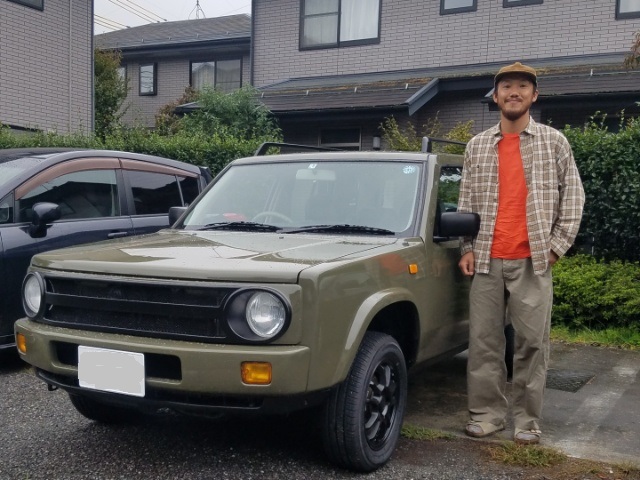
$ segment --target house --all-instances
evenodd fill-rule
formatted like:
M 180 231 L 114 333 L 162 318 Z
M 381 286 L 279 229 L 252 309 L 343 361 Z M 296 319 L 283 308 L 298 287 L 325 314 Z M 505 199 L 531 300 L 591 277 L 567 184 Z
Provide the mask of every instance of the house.
M 118 50 L 122 53 L 121 72 L 128 81 L 129 93 L 125 103 L 128 108 L 122 120 L 127 124 L 154 127 L 156 113 L 160 108 L 179 99 L 189 85 L 199 90 L 208 85 L 228 92 L 250 82 L 250 63 L 251 17 L 244 14 L 220 17 L 149 24 L 97 35 L 95 41 L 97 48 Z
M 0 124 L 17 131 L 41 130 L 62 133 L 79 133 L 93 130 L 93 54 L 92 49 L 93 27 L 93 2 L 74 0 L 0 0 Z
M 393 115 L 401 124 L 410 123 L 419 131 L 429 121 L 437 117 L 445 132 L 457 123 L 472 120 L 474 133 L 497 123 L 499 115 L 491 99 L 493 76 L 500 66 L 517 61 L 533 65 L 538 71 L 540 96 L 532 111 L 534 118 L 557 126 L 578 125 L 597 112 L 607 115 L 613 126 L 621 109 L 627 116 L 640 114 L 640 70 L 625 70 L 623 61 L 639 25 L 640 2 L 635 0 L 415 0 L 252 0 L 253 27 L 251 72 L 253 85 L 259 89 L 262 100 L 279 119 L 286 142 L 358 149 L 372 148 L 384 119 Z

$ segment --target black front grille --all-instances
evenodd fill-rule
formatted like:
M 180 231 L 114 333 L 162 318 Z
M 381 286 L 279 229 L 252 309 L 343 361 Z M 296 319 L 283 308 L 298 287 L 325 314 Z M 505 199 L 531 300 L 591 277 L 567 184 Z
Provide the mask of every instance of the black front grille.
M 211 342 L 223 340 L 227 335 L 226 323 L 223 319 L 223 308 L 226 300 L 237 288 L 207 287 L 200 284 L 169 282 L 150 282 L 130 281 L 118 279 L 97 279 L 77 276 L 72 278 L 53 276 L 46 276 L 46 306 L 44 318 L 39 321 L 53 325 L 97 331 Z

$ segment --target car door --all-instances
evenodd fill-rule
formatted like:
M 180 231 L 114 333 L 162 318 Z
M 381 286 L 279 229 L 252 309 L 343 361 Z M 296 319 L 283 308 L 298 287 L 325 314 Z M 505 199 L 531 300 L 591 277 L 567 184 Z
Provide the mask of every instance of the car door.
M 128 207 L 136 234 L 150 233 L 169 226 L 168 212 L 171 207 L 178 206 L 185 206 L 192 202 L 199 193 L 199 183 L 197 174 L 162 165 L 148 164 L 131 160 L 122 159 L 123 172 L 128 196 Z
M 0 236 L 3 248 L 1 267 L 3 271 L 2 294 L 4 304 L 2 314 L 6 319 L 0 328 L 0 335 L 10 334 L 7 326 L 22 315 L 21 296 L 21 284 L 32 256 L 37 253 L 63 247 L 122 237 L 133 234 L 132 220 L 123 214 L 122 179 L 118 160 L 108 158 L 86 159 L 72 160 L 52 166 L 29 179 L 1 201 L 0 210 L 4 212 L 0 226 Z M 43 202 L 55 203 L 59 206 L 61 214 L 60 219 L 51 223 L 42 236 L 30 233 L 33 206 Z
M 457 211 L 462 168 L 460 165 L 435 165 L 433 186 L 437 191 L 432 199 L 436 202 L 432 236 L 439 241 L 427 241 L 428 274 L 426 288 L 429 292 L 430 302 L 427 309 L 431 331 L 424 333 L 423 343 L 432 356 L 446 352 L 466 343 L 468 336 L 468 296 L 470 285 L 469 278 L 463 276 L 457 265 L 460 257 L 460 241 L 458 237 L 442 239 L 439 234 L 439 218 L 442 213 Z
M 16 189 L 16 208 L 18 222 L 29 222 L 33 205 L 43 202 L 50 202 L 59 205 L 61 214 L 60 219 L 52 223 L 38 243 L 38 252 L 75 245 L 122 237 L 133 234 L 132 220 L 123 211 L 123 199 L 120 193 L 122 182 L 117 159 L 101 158 L 99 159 L 77 159 L 46 170 Z

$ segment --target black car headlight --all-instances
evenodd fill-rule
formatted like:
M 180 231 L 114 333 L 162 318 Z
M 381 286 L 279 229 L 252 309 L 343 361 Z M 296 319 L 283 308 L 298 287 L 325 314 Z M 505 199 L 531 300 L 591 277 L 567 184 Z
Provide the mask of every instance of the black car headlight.
M 271 340 L 279 336 L 285 329 L 288 323 L 290 314 L 288 304 L 278 295 L 272 292 L 264 290 L 246 290 L 240 292 L 231 299 L 227 309 L 227 317 L 229 325 L 234 333 L 244 340 L 257 341 L 264 341 Z
M 28 273 L 23 282 L 22 293 L 23 307 L 27 316 L 30 318 L 35 318 L 40 314 L 44 304 L 45 287 L 43 277 L 37 273 Z

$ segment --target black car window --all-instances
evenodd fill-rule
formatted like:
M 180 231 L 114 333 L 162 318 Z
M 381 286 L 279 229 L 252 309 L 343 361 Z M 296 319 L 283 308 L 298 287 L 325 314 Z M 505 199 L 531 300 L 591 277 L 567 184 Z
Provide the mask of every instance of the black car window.
M 178 177 L 179 182 L 182 193 L 182 197 L 185 204 L 190 204 L 196 198 L 199 193 L 198 183 L 198 179 L 193 177 Z
M 18 200 L 18 205 L 21 221 L 29 221 L 31 217 L 31 210 L 36 203 L 43 202 L 51 202 L 60 205 L 61 219 L 71 219 L 109 217 L 119 216 L 120 212 L 117 189 L 116 174 L 115 170 L 100 169 L 75 172 L 63 175 L 39 185 L 28 192 Z
M 14 202 L 12 193 L 4 197 L 0 202 L 0 224 L 7 224 L 13 222 L 13 206 Z
M 139 171 L 127 171 L 133 195 L 135 215 L 164 214 L 168 214 L 170 207 L 183 205 L 176 176 L 158 173 Z

